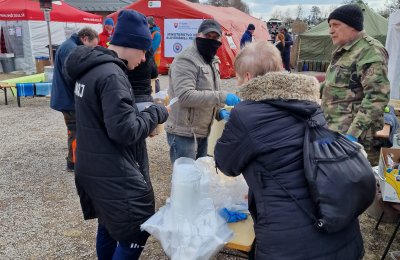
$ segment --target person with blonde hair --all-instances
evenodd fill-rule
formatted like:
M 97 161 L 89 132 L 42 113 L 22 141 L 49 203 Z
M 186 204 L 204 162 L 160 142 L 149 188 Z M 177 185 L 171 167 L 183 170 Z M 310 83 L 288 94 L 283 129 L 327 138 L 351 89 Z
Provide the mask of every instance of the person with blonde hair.
M 334 233 L 325 233 L 317 228 L 313 219 L 303 211 L 303 208 L 312 214 L 316 214 L 316 206 L 313 202 L 305 176 L 303 150 L 305 127 L 304 121 L 298 118 L 311 118 L 320 125 L 326 124 L 322 110 L 319 104 L 319 84 L 316 78 L 311 76 L 284 72 L 279 51 L 273 44 L 266 42 L 256 42 L 248 45 L 238 54 L 234 64 L 240 89 L 239 94 L 242 101 L 233 108 L 222 135 L 216 145 L 214 155 L 216 166 L 225 174 L 229 176 L 243 175 L 249 187 L 249 210 L 253 218 L 256 238 L 255 259 L 281 259 L 306 260 L 356 259 L 362 259 L 364 250 L 358 219 L 354 218 L 348 226 Z

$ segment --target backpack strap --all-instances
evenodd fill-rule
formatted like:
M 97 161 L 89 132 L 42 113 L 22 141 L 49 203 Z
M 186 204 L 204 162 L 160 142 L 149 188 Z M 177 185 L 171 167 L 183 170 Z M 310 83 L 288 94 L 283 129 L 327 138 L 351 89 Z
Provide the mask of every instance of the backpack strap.
M 316 218 L 315 215 L 310 212 L 301 205 L 295 196 L 288 191 L 282 184 L 282 183 L 277 180 L 275 176 L 275 175 L 268 171 L 263 163 L 262 163 L 264 166 L 264 170 L 269 174 L 267 175 L 271 176 L 274 181 L 285 191 L 296 204 L 310 219 L 314 221 L 315 225 L 320 228 L 323 226 L 323 223 Z

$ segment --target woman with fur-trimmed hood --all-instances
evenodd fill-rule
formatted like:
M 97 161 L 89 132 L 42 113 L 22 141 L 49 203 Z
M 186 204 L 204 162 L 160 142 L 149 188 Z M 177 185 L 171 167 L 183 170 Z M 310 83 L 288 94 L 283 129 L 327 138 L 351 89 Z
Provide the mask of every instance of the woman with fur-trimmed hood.
M 310 194 L 304 174 L 303 155 L 303 147 L 305 128 L 304 122 L 294 117 L 292 113 L 305 117 L 312 116 L 317 120 L 325 121 L 319 102 L 319 84 L 315 77 L 304 75 L 282 72 L 282 60 L 279 52 L 272 44 L 260 41 L 248 45 L 236 56 L 235 65 L 242 102 L 235 106 L 230 115 L 221 138 L 217 142 L 215 149 L 215 159 L 217 167 L 228 176 L 237 176 L 242 173 L 249 187 L 249 209 L 253 218 L 256 237 L 255 259 L 277 259 L 304 260 L 362 259 L 364 250 L 358 219 L 354 220 L 349 226 L 335 233 L 323 233 L 314 226 L 314 222 L 296 203 L 280 185 L 284 187 L 307 211 L 315 213 L 316 208 Z

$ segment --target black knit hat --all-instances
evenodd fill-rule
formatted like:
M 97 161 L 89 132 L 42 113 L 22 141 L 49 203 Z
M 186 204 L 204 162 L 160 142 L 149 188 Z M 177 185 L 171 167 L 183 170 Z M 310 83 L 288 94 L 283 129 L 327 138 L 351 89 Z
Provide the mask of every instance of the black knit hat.
M 136 49 L 141 50 L 146 50 L 150 49 L 152 40 L 146 17 L 142 14 L 133 10 L 123 10 L 120 11 L 114 33 L 111 40 L 110 44 L 118 46 Z
M 255 30 L 255 25 L 253 24 L 249 24 L 247 28 L 247 30 Z
M 363 13 L 359 6 L 355 4 L 347 4 L 349 5 L 344 5 L 336 9 L 330 14 L 328 18 L 328 22 L 332 19 L 338 20 L 357 30 L 358 31 L 362 31 L 363 29 Z

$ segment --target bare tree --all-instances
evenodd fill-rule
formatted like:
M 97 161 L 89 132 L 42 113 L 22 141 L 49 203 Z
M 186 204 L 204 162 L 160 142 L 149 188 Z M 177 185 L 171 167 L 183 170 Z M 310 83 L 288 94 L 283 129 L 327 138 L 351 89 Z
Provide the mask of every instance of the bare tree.
M 250 13 L 248 12 L 250 11 L 248 5 L 240 0 L 208 0 L 208 4 L 215 6 L 224 7 L 233 7 L 237 9 L 246 13 Z
M 390 13 L 394 12 L 396 9 L 400 9 L 400 0 L 386 0 L 386 1 L 385 5 L 389 12 Z
M 304 9 L 302 5 L 300 4 L 299 4 L 296 9 L 296 19 L 300 19 L 301 20 L 304 15 Z
M 319 7 L 317 6 L 312 6 L 310 12 L 311 14 L 310 23 L 315 25 L 316 24 L 320 23 L 322 19 L 321 18 L 321 11 Z
M 281 11 L 276 9 L 271 15 L 271 18 L 276 19 L 283 21 L 284 19 L 284 17 Z

